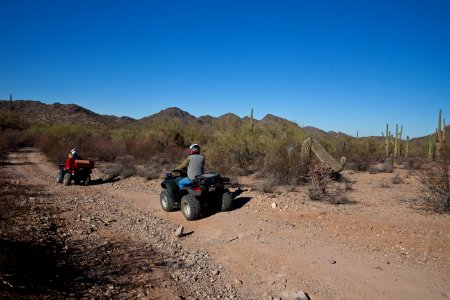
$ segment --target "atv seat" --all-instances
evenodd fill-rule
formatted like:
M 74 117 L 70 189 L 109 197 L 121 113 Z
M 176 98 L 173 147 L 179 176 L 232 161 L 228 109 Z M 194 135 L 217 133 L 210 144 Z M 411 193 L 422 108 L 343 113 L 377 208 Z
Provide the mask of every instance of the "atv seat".
M 203 185 L 214 184 L 218 182 L 220 177 L 220 175 L 216 173 L 208 173 L 201 175 L 197 175 L 195 178 L 195 185 L 199 185 L 197 186 Z

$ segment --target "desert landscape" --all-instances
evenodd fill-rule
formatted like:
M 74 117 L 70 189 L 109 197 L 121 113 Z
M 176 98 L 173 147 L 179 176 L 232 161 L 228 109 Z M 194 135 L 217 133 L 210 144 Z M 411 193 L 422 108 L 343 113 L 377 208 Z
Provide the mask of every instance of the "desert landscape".
M 313 198 L 311 192 L 315 177 L 309 173 L 309 181 L 283 184 L 261 170 L 236 172 L 235 168 L 224 168 L 233 179 L 233 210 L 207 212 L 197 221 L 187 221 L 180 211 L 166 212 L 160 208 L 161 179 L 174 163 L 148 160 L 147 165 L 129 158 L 128 164 L 137 163 L 136 172 L 126 174 L 123 160 L 97 160 L 90 185 L 64 185 L 54 182 L 58 169 L 55 157 L 35 139 L 33 144 L 23 143 L 4 150 L 0 165 L 0 298 L 24 298 L 207 299 L 445 299 L 450 298 L 450 217 L 447 208 L 432 206 L 425 200 L 426 188 L 422 179 L 437 161 L 396 159 L 388 169 L 384 160 L 358 161 L 350 156 L 338 179 L 326 177 L 324 197 Z M 339 138 L 333 133 L 323 137 L 315 131 L 304 136 L 316 136 L 337 158 L 330 141 Z M 281 120 L 272 118 L 270 122 L 255 122 L 255 126 L 274 126 Z M 382 158 L 385 150 L 385 140 L 380 136 L 377 143 Z M 67 145 L 52 144 L 61 156 Z M 284 176 L 294 176 L 289 169 L 283 169 Z M 20 129 L 18 135 L 25 136 L 28 129 Z M 52 116 L 49 111 L 34 116 Z M 89 118 L 91 125 L 99 118 Z M 254 120 L 244 118 L 245 125 Z M 417 139 L 416 145 L 427 145 Z M 317 159 L 312 165 L 321 165 Z
M 352 189 L 346 192 L 351 202 L 337 205 L 310 201 L 304 188 L 267 194 L 253 190 L 251 179 L 241 185 L 245 191 L 235 199 L 235 208 L 230 212 L 214 214 L 195 222 L 186 221 L 180 212 L 164 213 L 159 206 L 160 181 L 133 177 L 108 183 L 104 174 L 96 172 L 94 177 L 106 179 L 101 184 L 85 187 L 56 185 L 53 178 L 56 171 L 36 149 L 25 149 L 11 154 L 1 168 L 2 224 L 2 298 L 19 296 L 69 298 L 218 299 L 294 299 L 302 290 L 312 299 L 402 299 L 411 298 L 444 299 L 449 297 L 448 282 L 450 270 L 450 216 L 425 212 L 414 205 L 414 199 L 420 191 L 416 180 L 401 169 L 395 172 L 405 181 L 397 184 L 392 183 L 393 174 L 376 174 L 344 172 L 353 183 Z M 175 232 L 181 224 L 186 235 L 178 237 Z
M 0 193 L 0 299 L 315 300 L 448 300 L 450 291 L 450 1 L 182 1 L 0 1 Z

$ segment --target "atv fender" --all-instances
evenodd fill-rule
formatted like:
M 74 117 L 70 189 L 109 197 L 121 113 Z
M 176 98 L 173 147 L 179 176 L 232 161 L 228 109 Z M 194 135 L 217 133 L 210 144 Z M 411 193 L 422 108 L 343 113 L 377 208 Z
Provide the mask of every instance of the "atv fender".
M 192 188 L 188 187 L 181 190 L 184 190 L 185 194 L 189 193 L 191 195 L 195 197 L 198 197 L 202 195 L 202 191 L 200 189 L 196 190 L 198 189 L 194 189 Z
M 166 181 L 162 183 L 161 182 L 161 186 L 166 189 L 167 189 L 168 194 L 173 200 L 175 205 L 178 207 L 180 206 L 180 201 L 179 188 L 176 182 L 174 181 Z

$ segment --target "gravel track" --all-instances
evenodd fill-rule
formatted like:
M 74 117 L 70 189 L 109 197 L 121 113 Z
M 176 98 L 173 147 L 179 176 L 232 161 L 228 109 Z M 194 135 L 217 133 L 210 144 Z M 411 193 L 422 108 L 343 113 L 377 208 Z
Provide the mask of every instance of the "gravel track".
M 213 213 L 195 222 L 186 221 L 180 212 L 166 213 L 159 207 L 160 180 L 148 181 L 142 178 L 110 179 L 96 169 L 92 177 L 95 184 L 88 187 L 71 185 L 67 187 L 55 183 L 56 168 L 37 149 L 24 149 L 9 155 L 8 160 L 0 166 L 0 218 L 0 298 L 49 298 L 230 299 L 296 299 L 305 291 L 311 299 L 448 299 L 450 292 L 448 281 L 450 277 L 450 216 L 426 213 L 413 202 L 420 190 L 417 183 L 400 167 L 397 174 L 343 173 L 354 185 L 346 194 L 351 201 L 343 206 L 308 200 L 306 189 L 282 190 L 269 195 L 252 190 L 254 183 L 249 177 L 239 179 L 247 188 L 234 202 L 234 211 Z M 405 179 L 403 184 L 389 184 L 395 174 Z M 175 233 L 183 225 L 186 234 L 178 238 Z

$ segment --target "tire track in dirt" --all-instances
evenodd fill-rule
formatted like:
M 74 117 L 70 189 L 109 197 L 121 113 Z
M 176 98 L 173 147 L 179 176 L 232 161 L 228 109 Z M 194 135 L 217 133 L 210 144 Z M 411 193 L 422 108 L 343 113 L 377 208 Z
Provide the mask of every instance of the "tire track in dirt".
M 30 187 L 39 186 L 45 190 L 47 194 L 28 198 L 39 211 L 48 211 L 52 208 L 56 209 L 51 218 L 58 236 L 64 237 L 62 246 L 70 255 L 70 260 L 63 263 L 72 264 L 82 274 L 77 278 L 68 278 L 71 289 L 62 291 L 62 297 L 99 297 L 154 299 L 209 299 L 214 295 L 221 297 L 235 297 L 239 294 L 231 286 L 226 287 L 221 278 L 215 275 L 214 266 L 202 252 L 191 253 L 184 251 L 172 233 L 169 224 L 150 214 L 129 208 L 129 202 L 105 191 L 105 185 L 89 186 L 65 186 L 55 183 L 56 168 L 50 165 L 41 154 L 32 149 L 26 149 L 20 152 L 11 154 L 6 170 L 14 179 L 14 184 Z

